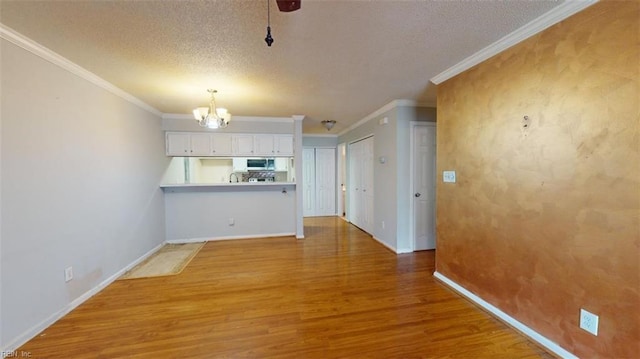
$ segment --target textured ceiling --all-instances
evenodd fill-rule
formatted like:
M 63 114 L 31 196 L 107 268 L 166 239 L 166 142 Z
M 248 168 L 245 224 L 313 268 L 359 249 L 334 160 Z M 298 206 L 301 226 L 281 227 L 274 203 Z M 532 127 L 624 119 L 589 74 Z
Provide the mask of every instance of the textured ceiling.
M 429 79 L 559 5 L 562 1 L 356 1 L 304 0 L 299 11 L 281 14 L 271 2 L 271 28 L 275 42 L 269 49 L 264 42 L 267 17 L 267 2 L 254 0 L 177 1 L 12 1 L 0 0 L 0 22 L 94 73 L 164 113 L 189 114 L 194 107 L 208 104 L 207 88 L 218 89 L 217 103 L 235 115 L 286 117 L 296 114 L 308 116 L 303 126 L 304 133 L 327 133 L 319 124 L 322 119 L 339 121 L 330 133 L 337 133 L 394 99 L 408 99 L 427 104 L 435 104 L 435 87 Z

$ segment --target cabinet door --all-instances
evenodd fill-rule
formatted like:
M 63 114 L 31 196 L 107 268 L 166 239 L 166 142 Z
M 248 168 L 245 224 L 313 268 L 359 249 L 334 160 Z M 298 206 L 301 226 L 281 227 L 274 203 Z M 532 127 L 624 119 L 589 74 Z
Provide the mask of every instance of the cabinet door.
M 183 133 L 166 133 L 166 152 L 167 156 L 189 156 L 191 148 L 190 147 L 190 135 Z
M 247 172 L 247 158 L 239 157 L 234 157 L 232 161 L 233 163 L 233 172 Z
M 275 152 L 274 147 L 274 135 L 254 135 L 254 154 L 256 155 L 273 156 Z
M 233 135 L 233 155 L 243 155 L 245 156 L 254 154 L 254 135 Z
M 277 135 L 274 137 L 275 145 L 275 156 L 292 156 L 294 151 L 294 147 L 293 143 L 294 143 L 292 135 Z
M 190 135 L 190 145 L 191 147 L 190 152 L 190 156 L 211 156 L 211 135 L 207 133 L 208 134 L 194 134 L 196 133 Z
M 277 159 L 276 157 L 274 162 L 275 166 L 275 171 L 281 172 L 285 172 L 288 171 L 289 167 L 288 169 L 289 158 L 279 157 Z
M 232 134 L 211 134 L 212 144 L 212 155 L 217 156 L 231 156 L 233 152 L 232 149 Z

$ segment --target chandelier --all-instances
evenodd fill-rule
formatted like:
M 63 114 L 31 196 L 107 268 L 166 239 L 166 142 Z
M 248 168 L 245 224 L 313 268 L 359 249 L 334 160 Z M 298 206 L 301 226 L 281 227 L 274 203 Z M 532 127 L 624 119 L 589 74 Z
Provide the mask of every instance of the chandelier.
M 211 98 L 209 107 L 199 107 L 193 110 L 193 114 L 195 119 L 201 127 L 205 127 L 214 129 L 227 127 L 231 119 L 231 114 L 224 108 L 216 108 L 215 95 L 218 90 L 211 89 L 206 90 L 211 94 Z
M 320 122 L 322 123 L 322 125 L 328 130 L 326 131 L 330 131 L 336 123 L 336 121 L 334 120 L 324 120 Z

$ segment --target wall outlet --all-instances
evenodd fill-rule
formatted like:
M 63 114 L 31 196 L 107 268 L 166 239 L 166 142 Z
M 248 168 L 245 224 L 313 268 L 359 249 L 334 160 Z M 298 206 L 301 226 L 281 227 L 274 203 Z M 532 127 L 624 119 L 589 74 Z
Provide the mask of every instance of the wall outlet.
M 455 183 L 456 181 L 456 172 L 454 171 L 443 171 L 443 182 L 448 183 Z
M 73 268 L 71 267 L 67 267 L 64 272 L 65 280 L 65 282 L 68 282 L 72 280 L 73 278 Z
M 381 225 L 382 229 L 385 229 L 385 221 L 381 221 Z
M 598 316 L 583 309 L 580 309 L 580 328 L 591 333 L 596 336 L 598 335 L 598 326 L 599 318 Z
M 235 224 L 235 219 L 233 218 L 229 218 L 229 226 L 234 226 Z

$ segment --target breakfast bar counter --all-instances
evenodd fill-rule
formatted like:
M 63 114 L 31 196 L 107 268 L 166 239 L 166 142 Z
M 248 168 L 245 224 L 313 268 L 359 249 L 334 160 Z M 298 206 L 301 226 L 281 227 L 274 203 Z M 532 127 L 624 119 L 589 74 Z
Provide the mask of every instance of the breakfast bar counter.
M 296 235 L 296 184 L 292 182 L 235 182 L 230 183 L 163 184 L 159 186 L 164 190 L 165 210 L 166 241 L 172 242 L 188 242 L 256 237 L 285 236 Z

